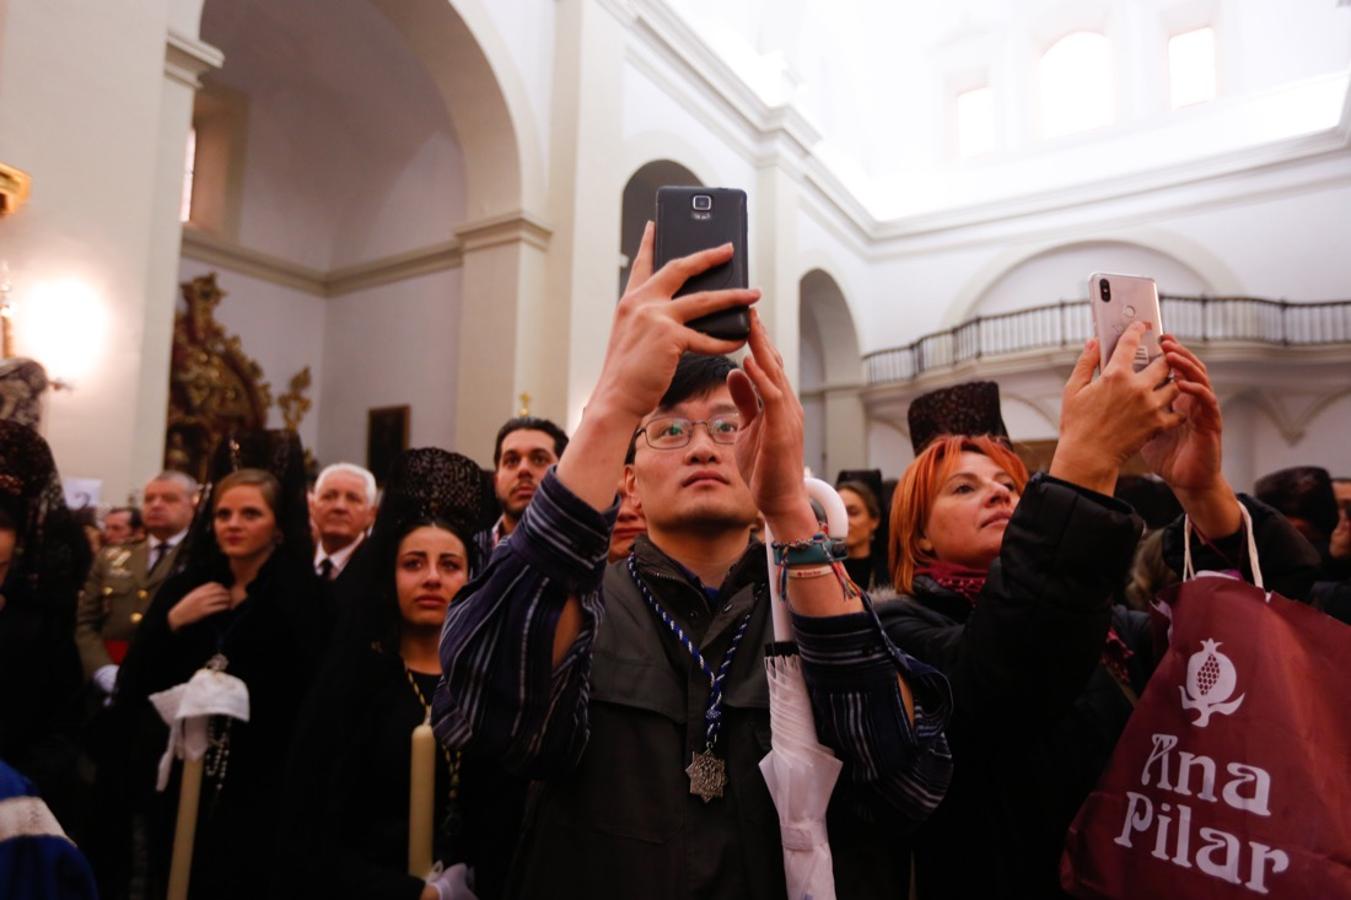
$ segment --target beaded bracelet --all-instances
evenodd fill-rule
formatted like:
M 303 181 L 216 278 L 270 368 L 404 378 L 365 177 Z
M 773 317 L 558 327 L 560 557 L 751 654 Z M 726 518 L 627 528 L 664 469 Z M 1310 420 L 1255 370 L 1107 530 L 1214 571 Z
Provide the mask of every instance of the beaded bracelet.
M 786 601 L 789 578 L 812 578 L 834 573 L 843 590 L 846 598 L 852 599 L 860 595 L 860 591 L 849 577 L 842 563 L 846 553 L 843 541 L 834 540 L 824 533 L 819 532 L 810 539 L 785 542 L 773 542 L 771 546 L 776 564 L 779 570 L 779 593 Z
M 842 560 L 847 556 L 844 542 L 834 540 L 824 533 L 818 532 L 812 538 L 786 542 L 775 541 L 771 544 L 776 565 L 789 567 L 833 564 Z

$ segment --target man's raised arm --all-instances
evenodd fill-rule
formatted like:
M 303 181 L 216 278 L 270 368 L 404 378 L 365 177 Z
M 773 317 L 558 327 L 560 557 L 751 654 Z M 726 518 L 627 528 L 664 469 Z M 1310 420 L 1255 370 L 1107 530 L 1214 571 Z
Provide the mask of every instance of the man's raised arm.
M 434 700 L 434 726 L 442 742 L 503 760 L 508 769 L 537 777 L 577 763 L 588 736 L 590 650 L 604 609 L 599 587 L 616 510 L 615 491 L 630 440 L 643 415 L 654 408 L 669 384 L 682 353 L 726 354 L 741 345 L 692 331 L 685 323 L 708 314 L 756 302 L 758 290 L 714 290 L 671 299 L 689 277 L 728 261 L 733 250 L 730 244 L 674 260 L 653 274 L 653 225 L 647 225 L 625 295 L 617 306 L 601 376 L 577 430 L 556 469 L 546 477 L 518 527 L 493 556 L 487 570 L 461 593 L 446 615 L 439 649 L 445 678 Z

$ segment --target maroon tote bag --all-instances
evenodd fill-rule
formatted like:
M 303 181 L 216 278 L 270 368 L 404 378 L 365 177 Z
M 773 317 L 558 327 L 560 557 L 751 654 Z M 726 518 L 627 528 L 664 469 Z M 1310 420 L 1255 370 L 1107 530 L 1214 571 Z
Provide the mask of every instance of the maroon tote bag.
M 1070 827 L 1061 866 L 1062 887 L 1079 898 L 1119 898 L 1351 898 L 1351 628 L 1316 610 L 1264 591 L 1249 517 L 1244 509 L 1255 585 L 1221 573 L 1192 573 L 1189 524 L 1184 581 L 1161 594 L 1156 610 L 1170 621 L 1167 649 L 1132 715 L 1105 772 Z

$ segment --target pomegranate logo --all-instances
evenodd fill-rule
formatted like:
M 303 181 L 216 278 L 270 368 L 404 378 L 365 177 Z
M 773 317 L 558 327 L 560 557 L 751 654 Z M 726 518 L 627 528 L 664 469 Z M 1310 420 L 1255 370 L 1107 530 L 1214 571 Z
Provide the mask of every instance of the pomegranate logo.
M 1183 710 L 1197 710 L 1200 716 L 1191 724 L 1203 728 L 1207 726 L 1211 715 L 1215 713 L 1229 715 L 1237 711 L 1247 694 L 1242 694 L 1236 699 L 1230 700 L 1237 686 L 1237 673 L 1232 661 L 1218 650 L 1220 643 L 1211 639 L 1203 640 L 1201 649 L 1190 657 L 1187 666 L 1185 687 L 1179 686 Z

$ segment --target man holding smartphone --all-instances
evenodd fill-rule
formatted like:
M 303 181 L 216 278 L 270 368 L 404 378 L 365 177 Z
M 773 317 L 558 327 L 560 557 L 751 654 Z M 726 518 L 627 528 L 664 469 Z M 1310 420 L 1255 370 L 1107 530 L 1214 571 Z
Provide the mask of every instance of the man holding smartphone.
M 686 280 L 730 259 L 731 245 L 693 253 L 653 272 L 653 228 L 649 225 L 616 314 L 600 379 L 571 444 L 485 572 L 450 609 L 442 635 L 443 688 L 436 696 L 433 722 L 442 741 L 536 779 L 508 894 L 525 897 L 783 897 L 785 889 L 778 817 L 757 765 L 770 748 L 768 694 L 762 654 L 773 634 L 764 547 L 749 538 L 758 509 L 779 540 L 801 549 L 787 559 L 787 594 L 820 737 L 845 763 L 827 815 L 838 897 L 905 896 L 909 857 L 902 840 L 943 798 L 952 768 L 943 730 L 950 707 L 948 685 L 933 670 L 896 650 L 867 602 L 834 576 L 829 547 L 815 540 L 819 527 L 803 486 L 803 413 L 774 348 L 753 311 L 744 370 L 720 356 L 741 346 L 686 327 L 697 318 L 754 304 L 757 290 L 710 290 L 672 299 Z M 631 445 L 634 455 L 629 483 L 641 496 L 649 531 L 627 559 L 605 566 L 616 510 L 615 489 Z

